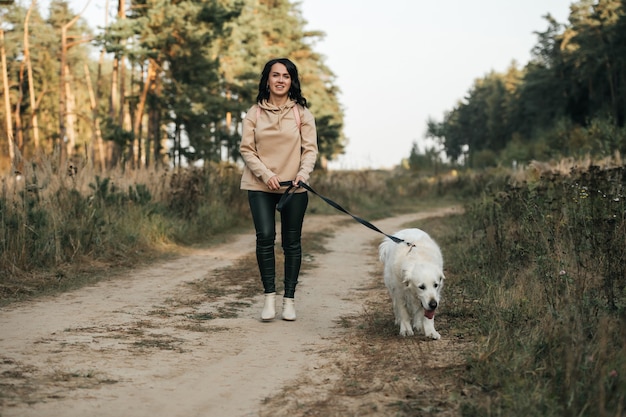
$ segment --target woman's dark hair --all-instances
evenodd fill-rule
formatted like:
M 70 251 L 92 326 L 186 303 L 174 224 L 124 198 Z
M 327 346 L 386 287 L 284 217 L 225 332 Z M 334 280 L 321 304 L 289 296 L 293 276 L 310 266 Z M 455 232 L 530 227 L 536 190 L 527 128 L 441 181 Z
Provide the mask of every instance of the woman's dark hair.
M 257 103 L 259 103 L 263 100 L 269 99 L 269 90 L 267 86 L 270 72 L 273 65 L 277 63 L 283 64 L 286 68 L 291 78 L 291 85 L 288 93 L 289 97 L 297 103 L 304 107 L 307 107 L 307 100 L 302 96 L 300 82 L 296 65 L 293 62 L 286 58 L 276 58 L 278 59 L 273 59 L 266 63 L 262 72 L 258 88 Z

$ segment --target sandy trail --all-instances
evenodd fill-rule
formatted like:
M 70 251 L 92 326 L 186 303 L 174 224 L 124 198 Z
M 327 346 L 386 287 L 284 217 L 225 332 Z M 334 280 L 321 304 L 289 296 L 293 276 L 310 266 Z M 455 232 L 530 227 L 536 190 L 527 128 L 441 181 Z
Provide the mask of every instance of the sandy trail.
M 6 307 L 0 313 L 0 416 L 165 416 L 169 417 L 218 416 L 258 416 L 264 399 L 277 393 L 305 371 L 322 368 L 323 357 L 319 353 L 345 331 L 336 322 L 343 316 L 362 312 L 358 291 L 372 273 L 379 270 L 376 247 L 382 236 L 355 222 L 346 222 L 346 216 L 308 216 L 305 220 L 305 232 L 331 226 L 337 231 L 326 245 L 328 253 L 316 255 L 315 267 L 303 273 L 296 294 L 297 322 L 259 322 L 262 293 L 239 309 L 235 318 L 222 318 L 204 321 L 199 332 L 196 318 L 212 308 L 211 303 L 185 305 L 185 297 L 191 297 L 188 283 L 211 276 L 212 271 L 229 265 L 254 250 L 253 234 L 237 236 L 232 242 L 209 249 L 197 250 L 176 260 L 133 271 L 127 276 L 61 295 Z M 410 221 L 450 213 L 445 210 L 395 217 L 374 222 L 381 229 L 391 234 Z

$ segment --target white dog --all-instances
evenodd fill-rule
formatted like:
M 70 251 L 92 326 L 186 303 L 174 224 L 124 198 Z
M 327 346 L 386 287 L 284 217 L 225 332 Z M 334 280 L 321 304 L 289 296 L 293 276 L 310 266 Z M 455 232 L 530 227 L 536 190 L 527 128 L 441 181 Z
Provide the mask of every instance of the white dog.
M 405 241 L 397 243 L 386 237 L 379 247 L 379 257 L 384 266 L 384 281 L 393 303 L 396 324 L 400 325 L 400 336 L 410 336 L 414 335 L 413 328 L 424 335 L 433 339 L 440 339 L 440 335 L 434 328 L 434 315 L 440 301 L 440 296 L 444 283 L 443 260 L 439 246 L 433 241 L 427 233 L 419 229 L 414 228 L 401 230 L 393 235 Z

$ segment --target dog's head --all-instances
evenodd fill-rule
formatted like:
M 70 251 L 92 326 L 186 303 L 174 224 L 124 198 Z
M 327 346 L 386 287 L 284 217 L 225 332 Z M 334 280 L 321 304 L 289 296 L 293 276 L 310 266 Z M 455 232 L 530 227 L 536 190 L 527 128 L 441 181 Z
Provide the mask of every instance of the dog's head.
M 430 264 L 412 264 L 403 269 L 403 284 L 406 290 L 416 298 L 420 303 L 424 310 L 424 314 L 427 318 L 432 319 L 439 304 L 441 292 L 443 287 L 445 277 L 440 269 Z

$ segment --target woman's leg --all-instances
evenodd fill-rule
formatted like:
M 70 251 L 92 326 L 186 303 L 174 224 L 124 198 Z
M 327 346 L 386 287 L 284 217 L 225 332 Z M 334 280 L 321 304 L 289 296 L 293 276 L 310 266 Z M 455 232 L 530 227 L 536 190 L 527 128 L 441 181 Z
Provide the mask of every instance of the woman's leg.
M 276 292 L 275 283 L 275 256 L 274 249 L 276 233 L 275 228 L 275 210 L 277 202 L 280 195 L 258 191 L 248 191 L 248 198 L 252 216 L 256 232 L 256 257 L 265 294 Z
M 290 202 L 285 206 L 281 212 L 281 221 L 282 247 L 285 255 L 284 276 L 284 298 L 294 298 L 297 283 L 302 259 L 301 239 L 303 220 L 308 203 L 308 192 L 302 193 L 295 193 L 292 197 Z

